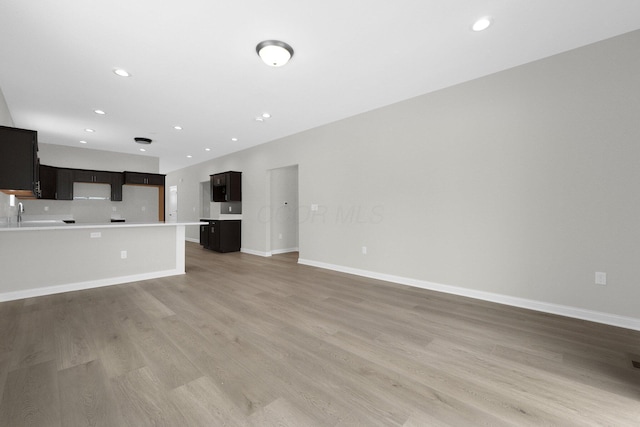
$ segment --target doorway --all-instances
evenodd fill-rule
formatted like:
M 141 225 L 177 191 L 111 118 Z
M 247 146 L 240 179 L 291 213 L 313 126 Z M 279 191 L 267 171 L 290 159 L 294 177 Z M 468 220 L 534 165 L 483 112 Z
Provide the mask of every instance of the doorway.
M 169 186 L 169 221 L 167 222 L 173 223 L 177 222 L 178 208 L 178 186 Z
M 269 196 L 270 206 L 269 243 L 268 254 L 273 255 L 294 252 L 299 252 L 299 226 L 298 165 L 295 165 L 286 167 L 269 170 Z

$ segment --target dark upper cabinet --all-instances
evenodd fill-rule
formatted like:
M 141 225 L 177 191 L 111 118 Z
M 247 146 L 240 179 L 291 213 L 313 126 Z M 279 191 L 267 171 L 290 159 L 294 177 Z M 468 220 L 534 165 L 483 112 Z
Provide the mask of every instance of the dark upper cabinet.
M 10 194 L 15 194 L 20 197 L 36 197 L 39 191 L 38 176 L 39 173 L 37 151 L 37 132 L 35 131 L 3 126 L 0 126 L 0 190 Z
M 122 187 L 124 178 L 121 172 L 98 171 L 67 168 L 61 168 L 45 165 L 39 165 L 40 177 L 41 195 L 41 199 L 73 200 L 74 196 L 73 190 L 74 182 L 96 183 L 109 184 L 111 187 L 111 195 L 110 199 L 113 201 L 122 201 Z
M 112 179 L 111 176 L 112 172 L 91 170 L 74 169 L 73 174 L 73 178 L 74 182 L 97 183 L 111 184 Z
M 165 175 L 159 174 L 145 173 L 124 171 L 124 184 L 133 185 L 141 185 L 164 186 L 165 184 Z
M 39 198 L 44 199 L 56 199 L 56 195 L 57 175 L 58 168 L 50 166 L 44 165 L 39 165 L 40 194 Z
M 122 188 L 124 181 L 124 174 L 116 172 L 110 172 L 111 196 L 111 201 L 123 201 L 123 188 Z
M 56 179 L 56 193 L 55 200 L 73 200 L 73 191 L 74 173 L 74 169 L 61 168 L 57 168 Z
M 242 189 L 241 182 L 242 172 L 229 171 L 227 172 L 210 175 L 212 197 L 212 201 L 217 202 L 221 202 L 242 201 Z

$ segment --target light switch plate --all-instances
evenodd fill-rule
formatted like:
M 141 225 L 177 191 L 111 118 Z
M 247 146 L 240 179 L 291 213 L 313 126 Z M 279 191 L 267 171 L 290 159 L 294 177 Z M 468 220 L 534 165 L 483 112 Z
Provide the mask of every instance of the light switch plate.
M 606 273 L 607 272 L 596 272 L 595 275 L 595 284 L 600 285 L 606 285 L 607 280 Z

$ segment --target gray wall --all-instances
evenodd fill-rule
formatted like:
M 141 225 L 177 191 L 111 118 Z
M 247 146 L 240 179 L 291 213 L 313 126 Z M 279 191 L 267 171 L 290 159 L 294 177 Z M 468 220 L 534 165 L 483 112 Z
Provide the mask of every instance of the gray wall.
M 295 164 L 299 165 L 300 222 L 300 258 L 307 260 L 601 312 L 638 318 L 640 263 L 640 193 L 635 188 L 640 182 L 640 101 L 640 31 L 632 33 L 409 100 L 168 174 L 168 184 L 179 186 L 179 220 L 197 220 L 199 182 L 206 180 L 211 173 L 232 170 L 243 171 L 243 249 L 259 253 L 268 251 L 269 224 L 261 214 L 268 205 L 268 170 Z M 594 285 L 595 271 L 608 272 L 608 286 Z M 187 236 L 197 240 L 197 227 L 190 228 Z M 368 255 L 362 255 L 361 246 L 368 246 Z M 311 204 L 319 205 L 316 213 L 309 210 Z
M 13 121 L 11 116 L 3 94 L 0 87 L 0 125 L 13 127 L 14 125 Z M 15 208 L 10 208 L 9 203 L 9 196 L 5 194 L 0 192 L 0 219 L 8 217 L 16 214 Z
M 41 164 L 53 166 L 86 169 L 116 171 L 114 172 L 131 171 L 153 173 L 158 173 L 159 169 L 159 159 L 156 157 L 121 153 L 77 147 L 39 143 L 39 156 Z

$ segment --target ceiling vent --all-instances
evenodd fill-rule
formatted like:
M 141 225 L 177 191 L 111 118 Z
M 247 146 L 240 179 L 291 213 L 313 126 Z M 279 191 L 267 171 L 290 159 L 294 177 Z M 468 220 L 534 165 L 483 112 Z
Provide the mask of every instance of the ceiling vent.
M 152 140 L 148 138 L 140 137 L 135 137 L 134 139 L 136 143 L 143 144 L 147 145 L 152 143 Z

